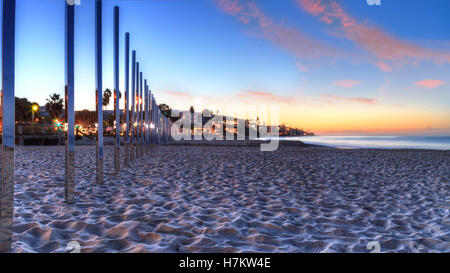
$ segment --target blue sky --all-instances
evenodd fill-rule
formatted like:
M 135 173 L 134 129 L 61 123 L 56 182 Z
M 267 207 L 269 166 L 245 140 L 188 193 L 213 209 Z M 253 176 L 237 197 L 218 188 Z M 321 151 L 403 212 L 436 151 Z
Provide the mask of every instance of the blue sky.
M 263 102 L 276 103 L 281 106 L 280 122 L 326 133 L 346 132 L 383 133 L 421 133 L 448 134 L 450 130 L 450 16 L 450 2 L 446 0 L 421 1 L 417 0 L 382 0 L 382 6 L 368 6 L 365 0 L 338 1 L 318 0 L 255 1 L 233 0 L 124 1 L 103 0 L 104 88 L 113 88 L 112 22 L 113 6 L 120 6 L 120 43 L 121 89 L 124 90 L 123 69 L 124 32 L 131 32 L 131 49 L 137 50 L 137 57 L 151 88 L 159 102 L 165 102 L 175 107 L 188 107 L 195 97 L 210 101 L 234 103 Z M 16 95 L 44 104 L 49 92 L 64 93 L 64 0 L 17 0 L 16 45 Z M 94 0 L 81 0 L 81 6 L 76 7 L 76 62 L 75 109 L 94 109 L 95 72 L 94 61 Z M 388 125 L 382 125 L 385 118 L 392 120 Z

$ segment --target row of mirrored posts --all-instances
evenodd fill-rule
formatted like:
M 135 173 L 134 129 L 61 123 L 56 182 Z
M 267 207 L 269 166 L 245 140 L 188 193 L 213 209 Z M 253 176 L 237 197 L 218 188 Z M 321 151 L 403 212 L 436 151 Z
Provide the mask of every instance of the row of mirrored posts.
M 125 57 L 124 62 L 124 81 L 125 91 L 124 102 L 125 108 L 122 114 L 119 108 L 119 7 L 115 6 L 113 19 L 114 89 L 115 138 L 114 145 L 114 171 L 118 174 L 121 165 L 127 167 L 150 151 L 152 146 L 169 143 L 170 139 L 170 120 L 165 117 L 160 110 L 152 93 L 137 60 L 136 51 L 132 50 L 130 64 L 130 34 L 125 32 L 124 43 Z M 14 206 L 14 164 L 15 130 L 15 27 L 16 0 L 3 0 L 2 49 L 2 99 L 1 103 L 2 119 L 2 146 L 0 208 L 0 252 L 7 252 L 11 250 Z M 74 165 L 75 153 L 75 127 L 74 94 L 76 89 L 74 83 L 74 64 L 75 24 L 74 19 L 76 7 L 73 1 L 67 0 L 65 6 L 65 112 L 67 123 L 65 161 L 65 201 L 69 204 L 75 203 L 75 189 L 76 181 Z M 103 165 L 104 153 L 103 149 L 102 68 L 102 0 L 97 0 L 95 6 L 95 51 L 96 83 L 95 96 L 97 120 L 97 143 L 96 147 L 97 167 L 97 183 L 102 185 L 104 172 Z M 121 157 L 120 146 L 120 139 L 122 131 L 124 146 Z

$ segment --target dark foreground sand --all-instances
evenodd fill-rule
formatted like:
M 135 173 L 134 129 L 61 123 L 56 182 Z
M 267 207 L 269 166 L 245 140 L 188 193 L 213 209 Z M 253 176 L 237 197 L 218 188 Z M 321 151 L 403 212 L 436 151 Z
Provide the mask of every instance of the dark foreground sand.
M 107 172 L 104 185 L 95 185 L 95 148 L 91 146 L 77 147 L 76 160 L 77 202 L 73 205 L 64 204 L 64 147 L 18 147 L 16 153 L 15 217 L 14 222 L 13 252 L 64 252 L 69 241 L 80 242 L 82 252 L 369 252 L 366 248 L 368 241 L 379 241 L 382 252 L 450 252 L 449 186 L 450 166 L 450 151 L 378 150 L 340 150 L 327 148 L 282 146 L 275 152 L 260 152 L 259 148 L 242 145 L 236 147 L 192 146 L 159 146 L 137 163 L 117 175 Z M 112 170 L 112 147 L 106 147 L 106 170 Z

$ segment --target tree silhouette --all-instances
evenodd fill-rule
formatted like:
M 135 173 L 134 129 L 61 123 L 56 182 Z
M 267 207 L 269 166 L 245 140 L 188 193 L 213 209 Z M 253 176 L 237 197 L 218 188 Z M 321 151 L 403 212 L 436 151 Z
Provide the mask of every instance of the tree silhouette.
M 104 108 L 108 106 L 110 102 L 110 99 L 112 95 L 112 93 L 110 89 L 106 89 L 103 94 L 103 98 L 102 105 Z
M 106 89 L 103 94 L 103 99 L 102 104 L 104 108 L 108 106 L 110 102 L 110 100 L 112 96 L 113 95 L 111 90 L 110 89 Z M 122 95 L 122 94 L 119 90 L 119 99 L 121 99 Z
M 45 105 L 47 112 L 54 118 L 60 118 L 64 108 L 64 101 L 61 97 L 60 94 L 54 93 L 49 95 L 50 98 L 48 98 L 46 99 L 47 103 Z
M 25 98 L 21 98 L 15 97 L 15 117 L 16 121 L 21 122 L 19 123 L 31 121 L 32 107 L 32 103 L 30 102 Z
M 166 117 L 170 119 L 171 118 L 171 114 L 172 110 L 169 105 L 162 103 L 163 104 L 159 104 L 159 108 L 162 114 Z

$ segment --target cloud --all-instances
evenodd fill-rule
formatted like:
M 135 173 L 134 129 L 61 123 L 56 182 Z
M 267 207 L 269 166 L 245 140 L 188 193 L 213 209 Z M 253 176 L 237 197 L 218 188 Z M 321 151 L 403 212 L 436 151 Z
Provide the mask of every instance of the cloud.
M 352 88 L 353 86 L 362 84 L 362 82 L 355 80 L 340 80 L 342 81 L 337 81 L 333 83 L 334 85 L 342 87 Z
M 303 72 L 307 72 L 308 71 L 308 67 L 307 67 L 301 63 L 299 62 L 297 62 L 296 65 L 299 70 Z
M 392 71 L 391 67 L 386 64 L 386 63 L 379 61 L 377 64 L 380 69 L 385 72 L 389 72 Z
M 384 94 L 385 94 L 387 90 L 385 90 L 389 87 L 390 83 L 390 80 L 386 78 L 385 77 L 385 82 L 383 86 L 381 86 L 378 90 L 379 93 Z
M 434 88 L 438 86 L 446 84 L 445 83 L 445 82 L 438 80 L 427 79 L 427 80 L 420 81 L 413 83 L 416 85 L 428 88 Z
M 300 5 L 309 13 L 318 16 L 316 15 L 322 14 L 325 10 L 326 6 L 325 6 L 321 4 L 321 0 L 316 1 L 312 0 L 297 0 L 297 3 Z
M 222 10 L 226 13 L 231 15 L 235 15 L 241 12 L 242 10 L 242 6 L 240 5 L 238 0 L 217 0 L 217 3 Z
M 237 93 L 237 97 L 238 97 L 245 100 L 250 102 L 261 101 L 272 103 L 280 103 L 291 104 L 296 102 L 296 99 L 293 97 L 276 95 L 272 93 L 268 92 L 258 91 L 240 91 L 242 92 Z
M 330 24 L 334 21 L 332 19 L 327 16 L 323 16 L 319 19 L 322 21 L 328 24 Z
M 164 91 L 162 92 L 172 96 L 183 97 L 187 97 L 191 98 L 193 96 L 190 94 L 185 92 L 173 91 Z
M 253 19 L 257 20 L 260 26 L 263 27 L 269 26 L 273 23 L 271 18 L 263 13 L 259 8 L 254 2 L 248 2 L 245 7 L 247 7 L 241 11 L 238 18 L 241 22 L 248 23 Z
M 424 130 L 429 131 L 438 131 L 443 129 L 440 128 L 436 128 L 429 126 L 424 129 Z
M 220 9 L 225 13 L 235 17 L 240 22 L 247 25 L 252 24 L 256 25 L 256 35 L 269 40 L 277 46 L 293 55 L 296 58 L 308 58 L 336 57 L 342 53 L 332 47 L 327 45 L 320 41 L 316 40 L 300 30 L 296 28 L 288 27 L 279 23 L 275 23 L 273 19 L 262 11 L 255 2 L 249 1 L 227 0 L 216 0 Z
M 364 104 L 368 104 L 372 105 L 374 104 L 378 104 L 379 101 L 376 99 L 367 98 L 357 97 L 347 98 L 341 97 L 337 95 L 329 94 L 324 94 L 326 95 L 321 95 L 322 98 L 330 100 L 348 101 L 358 103 Z
M 337 31 L 337 35 L 353 41 L 367 51 L 373 54 L 378 59 L 386 61 L 395 61 L 407 59 L 413 59 L 416 63 L 421 60 L 427 60 L 431 59 L 439 63 L 446 62 L 450 62 L 450 51 L 440 51 L 427 49 L 402 40 L 389 34 L 377 27 L 367 25 L 367 22 L 360 23 L 350 15 L 346 13 L 340 4 L 334 1 L 323 5 L 320 0 L 297 0 L 298 5 L 306 12 L 315 16 L 320 16 L 320 20 L 328 24 L 336 23 L 338 27 Z M 380 62 L 376 64 L 383 70 L 387 71 L 391 69 L 384 63 Z

